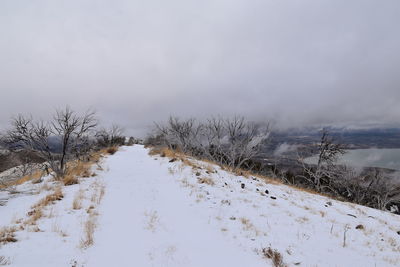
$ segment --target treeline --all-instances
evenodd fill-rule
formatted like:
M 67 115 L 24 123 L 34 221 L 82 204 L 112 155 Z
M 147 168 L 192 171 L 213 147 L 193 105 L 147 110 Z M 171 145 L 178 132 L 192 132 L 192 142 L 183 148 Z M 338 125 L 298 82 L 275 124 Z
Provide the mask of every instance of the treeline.
M 399 182 L 386 173 L 375 168 L 359 171 L 350 167 L 337 164 L 338 157 L 344 153 L 343 146 L 335 140 L 325 128 L 321 133 L 321 137 L 317 147 L 318 160 L 316 164 L 306 164 L 300 156 L 297 160 L 298 170 L 294 172 L 279 168 L 275 165 L 266 164 L 261 157 L 270 136 L 270 129 L 267 123 L 263 125 L 248 122 L 242 117 L 228 118 L 212 118 L 202 121 L 191 119 L 182 120 L 171 116 L 167 122 L 156 125 L 154 133 L 147 138 L 145 144 L 155 146 L 164 146 L 201 159 L 211 160 L 233 170 L 249 170 L 264 175 L 272 176 L 285 183 L 313 190 L 333 197 L 374 208 L 399 213 L 400 203 L 400 189 Z
M 178 150 L 186 154 L 210 160 L 224 165 L 233 169 L 247 168 L 248 169 L 252 168 L 253 161 L 259 154 L 263 145 L 269 137 L 269 126 L 248 122 L 242 117 L 226 118 L 212 118 L 208 119 L 203 122 L 193 119 L 181 120 L 175 117 L 170 117 L 167 123 L 163 124 L 156 124 L 155 133 L 144 142 L 149 145 L 163 145 L 175 150 Z

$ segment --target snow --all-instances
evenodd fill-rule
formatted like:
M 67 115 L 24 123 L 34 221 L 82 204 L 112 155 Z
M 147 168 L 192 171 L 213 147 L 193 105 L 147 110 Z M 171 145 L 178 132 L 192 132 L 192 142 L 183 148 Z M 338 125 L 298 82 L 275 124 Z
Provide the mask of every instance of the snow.
M 348 203 L 341 202 L 256 177 L 242 177 L 225 171 L 215 165 L 189 158 L 186 162 L 148 155 L 148 150 L 139 145 L 123 147 L 114 155 L 106 157 L 101 163 L 103 170 L 93 169 L 98 176 L 80 179 L 80 184 L 62 187 L 64 198 L 45 208 L 45 215 L 37 221 L 37 226 L 30 226 L 16 232 L 17 242 L 4 244 L 0 248 L 0 255 L 9 260 L 11 266 L 213 266 L 273 266 L 272 261 L 262 256 L 262 249 L 270 247 L 280 252 L 284 263 L 291 266 L 398 266 L 400 259 L 400 234 L 400 220 L 396 215 Z M 31 206 L 50 193 L 55 183 L 47 176 L 42 184 L 27 183 L 16 188 L 23 193 L 13 195 L 0 191 L 0 197 L 5 203 L 0 209 L 0 227 L 21 225 L 21 219 L 26 218 Z M 85 237 L 85 223 L 92 218 L 95 223 L 93 246 L 82 246 Z M 80 209 L 73 209 L 72 204 L 79 194 L 83 195 Z M 103 187 L 105 193 L 102 199 L 100 192 Z M 361 224 L 363 229 L 356 229 Z

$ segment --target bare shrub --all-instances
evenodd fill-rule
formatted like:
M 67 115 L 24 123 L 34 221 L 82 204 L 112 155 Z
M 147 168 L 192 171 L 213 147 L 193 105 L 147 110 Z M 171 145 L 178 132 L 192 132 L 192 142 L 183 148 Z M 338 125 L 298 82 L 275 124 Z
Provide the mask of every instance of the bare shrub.
M 113 125 L 109 128 L 104 128 L 97 132 L 96 135 L 97 141 L 97 145 L 100 147 L 111 147 L 115 146 L 124 145 L 125 143 L 125 137 L 123 134 L 124 130 L 120 127 L 117 125 Z M 133 139 L 132 142 L 133 144 Z

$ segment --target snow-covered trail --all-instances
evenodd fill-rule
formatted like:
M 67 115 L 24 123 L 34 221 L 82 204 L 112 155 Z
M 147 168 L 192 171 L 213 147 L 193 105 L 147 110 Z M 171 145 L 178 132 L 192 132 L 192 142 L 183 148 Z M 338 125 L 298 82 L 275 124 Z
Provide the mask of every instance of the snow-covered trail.
M 66 266 L 72 267 L 131 266 L 144 267 L 151 266 L 198 267 L 245 266 L 272 266 L 272 260 L 263 256 L 270 250 L 281 257 L 283 263 L 274 266 L 315 266 L 350 267 L 399 266 L 400 258 L 400 221 L 398 215 L 332 199 L 300 190 L 269 179 L 252 175 L 246 177 L 233 174 L 214 164 L 180 156 L 173 163 L 169 158 L 148 155 L 149 150 L 140 145 L 122 147 L 112 156 L 106 156 L 97 164 L 92 167 L 92 176 L 79 178 L 79 184 L 64 186 L 48 177 L 38 184 L 28 182 L 15 188 L 19 193 L 13 197 L 1 191 L 0 197 L 9 199 L 0 209 L 0 266 L 5 262 L 11 266 L 39 266 L 43 267 Z M 58 190 L 62 190 L 63 197 L 43 206 L 39 217 L 32 222 L 34 206 Z M 16 242 L 1 242 L 3 229 L 14 232 Z
M 188 199 L 188 195 L 172 177 L 168 170 L 168 166 L 153 158 L 148 156 L 148 151 L 141 146 L 123 147 L 116 155 L 107 160 L 109 172 L 105 175 L 106 191 L 99 213 L 98 227 L 95 233 L 95 244 L 87 252 L 85 266 L 203 266 L 268 266 L 268 262 L 251 251 L 245 251 L 231 240 L 225 237 L 219 229 L 210 224 L 211 216 L 204 208 L 192 204 Z

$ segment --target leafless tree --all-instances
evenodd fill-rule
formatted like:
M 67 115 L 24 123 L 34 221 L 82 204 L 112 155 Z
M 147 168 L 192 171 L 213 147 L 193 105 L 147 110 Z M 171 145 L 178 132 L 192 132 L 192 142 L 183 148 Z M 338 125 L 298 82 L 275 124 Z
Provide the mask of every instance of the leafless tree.
M 229 119 L 225 120 L 225 128 L 228 135 L 222 139 L 227 143 L 227 150 L 228 166 L 232 168 L 241 168 L 245 162 L 254 159 L 258 155 L 263 144 L 265 143 L 269 136 L 269 125 L 268 125 L 262 129 L 258 124 L 245 122 L 244 117 L 234 117 L 233 119 Z
M 341 174 L 339 170 L 340 168 L 335 164 L 339 156 L 344 154 L 345 152 L 341 144 L 335 142 L 334 138 L 330 136 L 328 131 L 325 127 L 322 131 L 320 142 L 318 145 L 318 153 L 316 166 L 311 166 L 307 164 L 306 165 L 302 159 L 303 168 L 305 175 L 302 177 L 310 181 L 317 191 L 321 192 L 326 188 L 324 187 L 329 187 L 330 182 L 334 179 Z M 325 180 L 325 183 L 322 182 Z
M 116 145 L 123 145 L 125 142 L 124 129 L 119 126 L 115 124 L 114 124 L 109 128 L 104 128 L 97 132 L 96 135 L 97 141 L 99 146 L 104 147 L 108 147 Z
M 85 144 L 90 133 L 97 125 L 94 111 L 89 111 L 80 116 L 73 111 L 68 107 L 62 110 L 57 110 L 53 118 L 50 122 L 36 122 L 30 117 L 25 117 L 20 115 L 12 120 L 12 129 L 8 132 L 7 139 L 8 144 L 16 148 L 21 148 L 38 152 L 40 156 L 43 160 L 47 161 L 51 168 L 55 173 L 57 177 L 62 177 L 66 171 L 66 162 L 70 160 L 74 156 L 85 148 Z M 51 142 L 52 137 L 60 143 L 60 152 L 52 147 Z
M 197 150 L 196 148 L 199 144 L 199 136 L 201 132 L 202 128 L 201 124 L 196 123 L 196 120 L 192 118 L 184 120 L 180 120 L 179 118 L 170 116 L 167 124 L 156 124 L 158 135 L 162 136 L 165 143 L 167 145 L 171 148 L 178 148 L 186 153 L 194 154 Z
M 245 122 L 244 118 L 240 117 L 236 117 L 232 119 L 213 118 L 209 119 L 204 123 L 199 123 L 194 119 L 180 120 L 172 116 L 166 125 L 156 124 L 158 131 L 156 136 L 162 136 L 165 144 L 172 148 L 178 148 L 184 152 L 194 155 L 205 157 L 223 164 L 227 165 L 232 168 L 239 168 L 259 154 L 262 145 L 267 139 L 269 135 L 269 126 L 262 129 L 259 125 Z
M 224 122 L 225 121 L 221 118 L 214 117 L 207 120 L 203 127 L 203 130 L 201 138 L 202 148 L 204 152 L 205 156 L 211 160 L 218 162 L 222 164 L 227 164 L 227 158 L 225 154 L 224 147 L 224 137 L 226 136 L 226 132 Z

